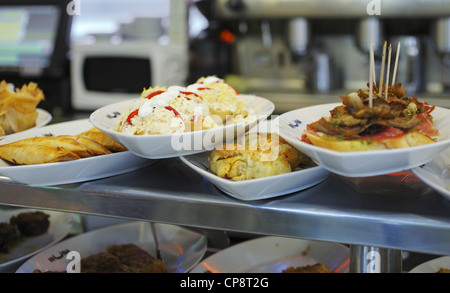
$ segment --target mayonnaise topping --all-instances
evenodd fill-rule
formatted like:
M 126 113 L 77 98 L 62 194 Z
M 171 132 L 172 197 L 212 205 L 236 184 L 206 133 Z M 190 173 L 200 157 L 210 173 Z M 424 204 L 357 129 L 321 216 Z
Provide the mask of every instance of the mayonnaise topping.
M 215 76 L 209 76 L 207 77 L 203 80 L 204 85 L 205 84 L 209 84 L 214 83 L 220 81 L 220 82 L 223 81 L 223 80 Z
M 155 96 L 144 103 L 140 108 L 138 112 L 139 117 L 143 118 L 153 113 L 154 108 L 157 107 L 164 107 L 169 106 L 169 103 L 180 95 L 180 91 L 184 91 L 187 89 L 186 88 L 179 86 L 171 86 L 164 92 Z

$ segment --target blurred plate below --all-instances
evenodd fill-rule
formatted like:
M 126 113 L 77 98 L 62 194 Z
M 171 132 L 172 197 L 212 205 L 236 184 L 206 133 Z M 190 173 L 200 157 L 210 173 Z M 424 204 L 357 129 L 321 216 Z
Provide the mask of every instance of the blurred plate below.
M 408 272 L 410 273 L 435 273 L 441 268 L 450 270 L 450 256 L 444 256 L 426 262 L 419 265 Z
M 49 216 L 50 225 L 48 231 L 41 235 L 29 237 L 24 237 L 18 244 L 14 245 L 8 253 L 4 254 L 0 254 L 0 272 L 14 272 L 26 259 L 58 242 L 68 235 L 74 225 L 75 219 L 73 214 L 64 212 L 42 211 Z M 33 209 L 14 209 L 12 210 L 8 210 L 0 211 L 0 223 L 9 222 L 11 217 L 21 213 L 38 211 Z
M 268 236 L 250 240 L 237 244 L 212 255 L 201 262 L 190 272 L 195 273 L 280 273 L 287 268 L 291 266 L 304 266 L 309 264 L 322 263 L 331 270 L 337 273 L 347 273 L 349 269 L 349 249 L 345 246 L 340 244 L 325 242 L 279 237 Z
M 144 249 L 155 258 L 155 245 L 150 223 L 146 222 L 130 222 L 111 226 L 88 232 L 68 239 L 43 251 L 27 261 L 17 271 L 17 273 L 30 273 L 37 269 L 42 271 L 65 272 L 67 266 L 72 259 L 68 260 L 64 257 L 56 259 L 52 255 L 61 255 L 61 252 L 68 251 L 77 251 L 82 258 L 105 251 L 108 245 L 114 244 L 118 245 L 132 243 Z M 202 259 L 207 247 L 206 237 L 193 231 L 172 225 L 156 223 L 155 226 L 162 257 L 169 273 L 181 273 L 189 271 L 192 268 Z
M 450 147 L 448 149 L 439 154 L 436 158 L 429 162 L 421 166 L 412 169 L 412 172 L 418 177 L 426 184 L 431 187 L 436 191 L 446 198 L 450 200 Z

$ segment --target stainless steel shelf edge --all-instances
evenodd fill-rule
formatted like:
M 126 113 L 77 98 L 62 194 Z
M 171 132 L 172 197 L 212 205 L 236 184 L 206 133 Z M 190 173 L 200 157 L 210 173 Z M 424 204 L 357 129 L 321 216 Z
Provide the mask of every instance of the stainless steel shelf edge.
M 389 175 L 364 178 L 347 178 L 332 174 L 323 182 L 306 190 L 275 198 L 255 201 L 242 201 L 224 194 L 213 185 L 193 172 L 178 159 L 164 159 L 142 169 L 125 174 L 83 183 L 62 185 L 53 187 L 30 187 L 5 180 L 0 183 L 0 204 L 140 220 L 146 220 L 195 227 L 327 241 L 358 245 L 366 245 L 436 254 L 450 254 L 450 202 L 445 199 L 421 182 L 409 172 L 401 172 Z

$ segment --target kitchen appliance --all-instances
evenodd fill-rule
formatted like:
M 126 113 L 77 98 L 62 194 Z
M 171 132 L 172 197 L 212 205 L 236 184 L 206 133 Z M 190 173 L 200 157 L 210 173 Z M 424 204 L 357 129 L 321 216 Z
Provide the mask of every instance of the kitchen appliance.
M 45 0 L 41 1 L 25 0 L 5 0 L 0 2 L 0 80 L 5 80 L 19 88 L 33 80 L 45 94 L 45 100 L 40 103 L 39 107 L 47 110 L 53 114 L 65 111 L 70 103 L 69 68 L 69 61 L 67 57 L 72 16 L 65 11 L 70 0 Z
M 72 48 L 71 74 L 72 90 L 72 108 L 76 110 L 94 110 L 106 105 L 125 100 L 138 98 L 143 89 L 153 86 L 185 85 L 188 67 L 188 59 L 187 46 L 179 43 L 160 44 L 156 41 L 135 39 L 136 40 L 123 40 L 116 44 L 108 40 L 99 40 L 92 43 L 75 43 Z
M 392 53 L 395 58 L 398 42 L 402 42 L 396 81 L 401 82 L 410 96 L 414 95 L 425 98 L 431 103 L 445 107 L 450 106 L 450 99 L 446 98 L 450 90 L 450 44 L 448 34 L 450 30 L 450 4 L 445 1 L 433 0 L 426 1 L 414 0 L 380 1 L 357 0 L 353 1 L 339 0 L 332 1 L 324 0 L 215 0 L 211 7 L 210 19 L 214 20 L 218 27 L 232 32 L 235 36 L 230 55 L 231 70 L 223 76 L 242 92 L 260 95 L 269 98 L 275 103 L 277 112 L 285 112 L 293 109 L 318 103 L 339 102 L 338 96 L 366 87 L 369 77 L 369 45 L 372 38 L 375 51 L 376 77 L 380 77 L 383 41 L 392 46 Z M 206 1 L 197 1 L 204 6 Z
M 186 85 L 189 65 L 188 40 L 187 41 L 188 21 L 187 4 L 185 0 L 169 0 L 169 13 L 162 15 L 133 15 L 125 20 L 117 20 L 119 29 L 111 34 L 93 34 L 85 38 L 73 41 L 71 48 L 71 105 L 74 110 L 94 110 L 109 104 L 139 97 L 144 88 L 157 86 Z

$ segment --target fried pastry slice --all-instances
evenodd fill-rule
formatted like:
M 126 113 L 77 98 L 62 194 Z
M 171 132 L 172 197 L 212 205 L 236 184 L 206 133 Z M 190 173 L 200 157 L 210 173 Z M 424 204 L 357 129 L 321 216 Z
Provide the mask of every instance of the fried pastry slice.
M 55 148 L 63 148 L 73 153 L 81 158 L 90 157 L 94 154 L 88 149 L 77 141 L 71 138 L 62 136 L 45 136 L 43 137 L 32 137 L 13 142 L 12 144 L 28 146 L 29 145 L 43 145 Z
M 238 181 L 265 177 L 292 172 L 298 168 L 306 168 L 312 166 L 312 160 L 308 157 L 290 145 L 280 137 L 274 134 L 258 134 L 254 133 L 245 135 L 242 139 L 233 144 L 226 144 L 219 148 L 213 150 L 208 158 L 210 170 L 220 177 Z
M 67 161 L 79 159 L 80 157 L 71 152 L 66 149 L 59 147 L 55 148 L 43 145 L 35 145 L 8 144 L 0 146 L 0 157 L 3 159 L 12 163 L 21 165 L 38 164 Z
M 127 149 L 121 144 L 117 142 L 107 135 L 102 132 L 96 128 L 93 128 L 88 131 L 79 134 L 79 136 L 81 136 L 89 138 L 94 141 L 104 146 L 110 150 L 110 151 L 115 152 L 126 151 Z
M 9 134 L 19 132 L 35 126 L 38 114 L 36 110 L 37 105 L 46 98 L 45 97 L 42 91 L 36 84 L 31 82 L 27 85 L 24 85 L 21 89 L 14 91 L 4 80 L 0 84 L 0 124 L 3 128 L 6 135 Z
M 66 135 L 68 136 L 64 136 L 75 140 L 85 147 L 96 156 L 99 155 L 109 154 L 112 153 L 109 149 L 93 140 L 87 137 L 82 136 L 78 135 L 71 135 L 73 136 Z

